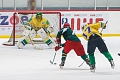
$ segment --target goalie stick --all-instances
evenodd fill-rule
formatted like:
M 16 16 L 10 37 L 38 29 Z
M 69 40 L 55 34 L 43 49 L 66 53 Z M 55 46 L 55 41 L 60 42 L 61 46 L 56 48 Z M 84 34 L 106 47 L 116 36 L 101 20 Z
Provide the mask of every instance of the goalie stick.
M 34 48 L 34 49 L 38 50 L 42 50 L 44 48 L 40 47 L 36 47 L 29 34 L 28 36 L 29 38 L 31 43 Z M 23 26 L 25 29 L 24 24 L 20 17 L 19 18 L 19 14 L 16 12 L 17 15 L 20 21 L 20 22 Z
M 39 50 L 43 50 L 43 48 L 41 47 L 36 47 L 33 41 L 30 36 L 28 36 L 30 40 L 32 45 L 34 48 L 34 49 Z

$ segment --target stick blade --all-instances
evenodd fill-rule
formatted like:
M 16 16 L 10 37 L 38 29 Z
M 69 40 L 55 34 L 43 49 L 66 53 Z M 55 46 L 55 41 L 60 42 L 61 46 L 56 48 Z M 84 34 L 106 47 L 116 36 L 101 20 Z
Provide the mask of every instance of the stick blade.
M 34 46 L 34 49 L 39 50 L 43 50 L 43 47 L 39 46 L 41 47 L 37 46 L 38 47 Z
M 84 60 L 83 62 L 77 67 L 81 67 L 84 63 Z
M 53 64 L 56 65 L 58 63 L 53 63 L 50 59 L 50 62 L 53 66 Z
M 50 63 L 53 64 L 53 63 L 50 59 Z

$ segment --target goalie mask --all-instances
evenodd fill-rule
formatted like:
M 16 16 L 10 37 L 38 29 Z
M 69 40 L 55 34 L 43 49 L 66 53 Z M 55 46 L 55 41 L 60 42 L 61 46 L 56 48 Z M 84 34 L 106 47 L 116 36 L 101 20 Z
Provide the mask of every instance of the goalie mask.
M 70 28 L 70 24 L 68 23 L 64 23 L 63 27 L 66 28 Z
M 39 11 L 36 15 L 36 17 L 37 21 L 41 21 L 42 19 L 42 13 L 40 12 Z

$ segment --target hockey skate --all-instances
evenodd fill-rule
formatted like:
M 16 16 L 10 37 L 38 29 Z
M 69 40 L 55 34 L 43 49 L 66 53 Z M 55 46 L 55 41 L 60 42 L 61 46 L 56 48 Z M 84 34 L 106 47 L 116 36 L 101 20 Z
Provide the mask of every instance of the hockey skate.
M 90 68 L 91 72 L 95 72 L 95 68 L 96 70 L 95 65 L 91 65 Z
M 120 56 L 120 53 L 118 53 L 118 56 Z
M 59 65 L 62 70 L 65 63 L 64 59 L 63 62 L 62 60 L 60 65 L 59 63 Z
M 114 69 L 115 65 L 113 60 L 110 60 L 111 67 Z

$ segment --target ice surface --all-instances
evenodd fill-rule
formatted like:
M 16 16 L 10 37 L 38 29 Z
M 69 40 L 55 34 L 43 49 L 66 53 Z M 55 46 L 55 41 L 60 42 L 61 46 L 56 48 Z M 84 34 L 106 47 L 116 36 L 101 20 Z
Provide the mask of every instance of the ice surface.
M 104 37 L 105 42 L 110 52 L 114 59 L 115 65 L 115 69 L 112 69 L 107 59 L 96 49 L 95 53 L 96 63 L 96 72 L 94 73 L 90 72 L 89 67 L 89 66 L 84 63 L 81 67 L 78 67 L 83 61 L 80 57 L 76 56 L 75 52 L 73 51 L 70 52 L 67 57 L 66 63 L 63 69 L 60 69 L 58 65 L 59 65 L 61 57 L 61 53 L 62 49 L 59 50 L 56 55 L 55 59 L 56 65 L 52 65 L 49 61 L 53 59 L 55 53 L 54 49 L 49 49 L 46 44 L 42 44 L 44 50 L 37 50 L 33 49 L 32 45 L 26 45 L 23 49 L 19 49 L 15 46 L 5 46 L 1 44 L 6 41 L 8 40 L 6 39 L 0 39 L 0 44 L 1 42 L 0 49 L 0 80 L 120 80 L 120 56 L 116 55 L 120 52 L 120 37 Z M 87 42 L 82 38 L 80 38 L 82 43 L 85 48 L 85 51 L 87 51 Z M 41 44 L 37 44 L 38 47 Z

